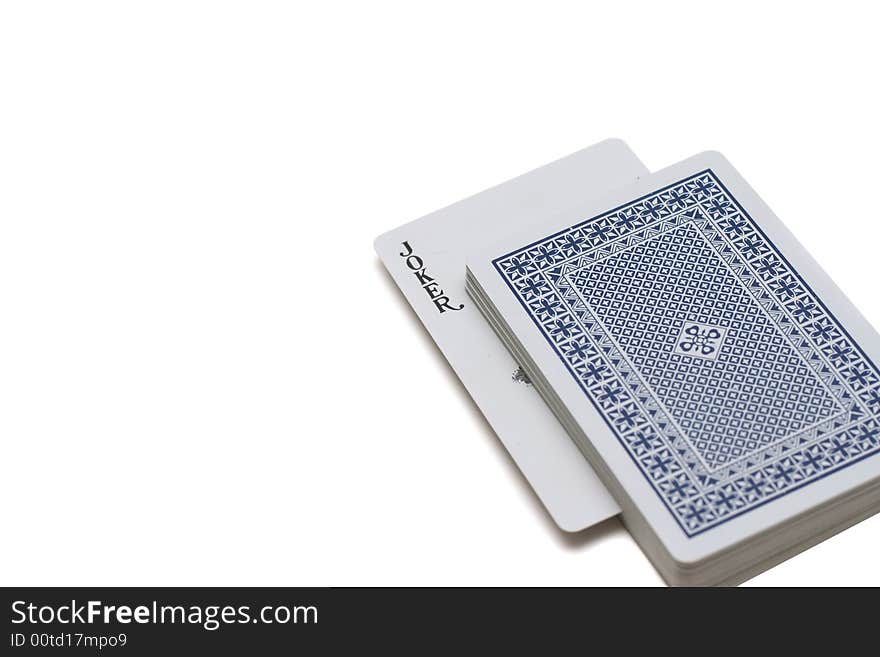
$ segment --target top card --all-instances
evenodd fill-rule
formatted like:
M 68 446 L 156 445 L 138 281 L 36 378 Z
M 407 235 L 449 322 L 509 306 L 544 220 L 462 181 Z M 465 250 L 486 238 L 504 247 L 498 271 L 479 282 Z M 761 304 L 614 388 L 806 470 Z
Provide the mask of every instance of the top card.
M 691 564 L 877 477 L 880 446 L 880 377 L 877 367 L 878 336 L 766 206 L 720 155 L 708 152 L 648 177 L 596 211 L 558 217 L 551 234 L 475 257 L 468 265 L 631 499 L 679 563 Z

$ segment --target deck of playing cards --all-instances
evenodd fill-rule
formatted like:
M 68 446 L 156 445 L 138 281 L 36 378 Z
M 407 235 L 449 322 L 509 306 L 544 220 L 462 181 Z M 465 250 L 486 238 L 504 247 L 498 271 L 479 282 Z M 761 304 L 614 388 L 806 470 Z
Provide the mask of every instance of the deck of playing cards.
M 443 297 L 464 279 L 470 299 L 452 299 L 464 308 L 471 299 L 506 348 L 523 371 L 548 408 L 514 407 L 501 367 L 480 384 L 481 406 L 493 422 L 507 414 L 517 418 L 534 413 L 542 417 L 514 439 L 505 425 L 504 444 L 526 439 L 528 459 L 516 460 L 533 485 L 569 467 L 558 459 L 577 459 L 553 442 L 563 433 L 577 445 L 622 512 L 623 521 L 664 578 L 672 584 L 736 584 L 880 509 L 880 372 L 880 341 L 874 330 L 728 162 L 718 153 L 703 153 L 652 175 L 625 166 L 615 174 L 584 178 L 559 201 L 549 187 L 539 203 L 513 211 L 499 205 L 473 215 L 468 226 L 452 226 L 457 264 L 464 257 L 467 270 L 444 272 Z M 598 503 L 601 492 L 556 491 L 556 503 L 570 508 Z M 486 328 L 469 326 L 494 362 L 500 358 Z M 532 471 L 530 459 L 547 444 L 555 457 Z M 435 247 L 427 238 L 418 252 L 429 273 Z M 607 142 L 607 151 L 626 148 L 619 142 Z M 444 323 L 447 312 L 431 318 Z

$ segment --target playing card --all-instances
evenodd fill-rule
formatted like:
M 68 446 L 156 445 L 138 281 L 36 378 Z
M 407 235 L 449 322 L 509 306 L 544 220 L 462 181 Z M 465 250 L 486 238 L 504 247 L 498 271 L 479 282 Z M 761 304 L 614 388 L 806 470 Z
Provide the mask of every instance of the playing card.
M 538 219 L 635 181 L 648 172 L 622 140 L 607 140 L 377 237 L 375 248 L 381 260 L 557 524 L 566 531 L 577 531 L 618 513 L 618 507 L 575 446 L 465 293 L 465 253 L 471 244 L 494 241 L 521 229 Z
M 468 270 L 505 325 L 542 374 L 585 441 L 583 447 L 620 504 L 628 526 L 665 575 L 699 568 L 706 560 L 750 546 L 761 559 L 776 560 L 795 545 L 836 529 L 829 516 L 807 530 L 805 519 L 822 507 L 840 506 L 880 480 L 880 373 L 877 368 L 880 342 L 874 330 L 721 154 L 705 153 L 645 178 L 603 201 L 561 213 L 551 221 L 468 258 Z M 748 542 L 782 528 L 771 548 Z M 837 229 L 858 229 L 837 218 Z

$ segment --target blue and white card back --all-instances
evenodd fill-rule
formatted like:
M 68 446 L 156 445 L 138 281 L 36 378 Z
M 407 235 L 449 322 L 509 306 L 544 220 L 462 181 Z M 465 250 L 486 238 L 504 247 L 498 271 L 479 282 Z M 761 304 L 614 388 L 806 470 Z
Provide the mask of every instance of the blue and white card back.
M 710 151 L 654 174 L 598 203 L 589 203 L 470 256 L 467 263 L 482 289 L 588 439 L 629 524 L 644 541 L 657 537 L 678 569 L 693 568 L 724 551 L 737 549 L 759 534 L 799 521 L 821 505 L 833 504 L 880 480 L 880 342 L 875 331 L 722 155 Z

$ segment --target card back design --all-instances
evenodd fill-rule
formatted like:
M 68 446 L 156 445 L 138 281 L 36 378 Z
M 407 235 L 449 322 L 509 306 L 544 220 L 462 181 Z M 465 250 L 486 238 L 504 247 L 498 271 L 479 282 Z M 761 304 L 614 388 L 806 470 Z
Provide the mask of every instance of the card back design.
M 710 168 L 706 170 L 492 261 L 494 266 L 577 383 L 685 533 L 695 536 L 880 451 L 880 372 Z

